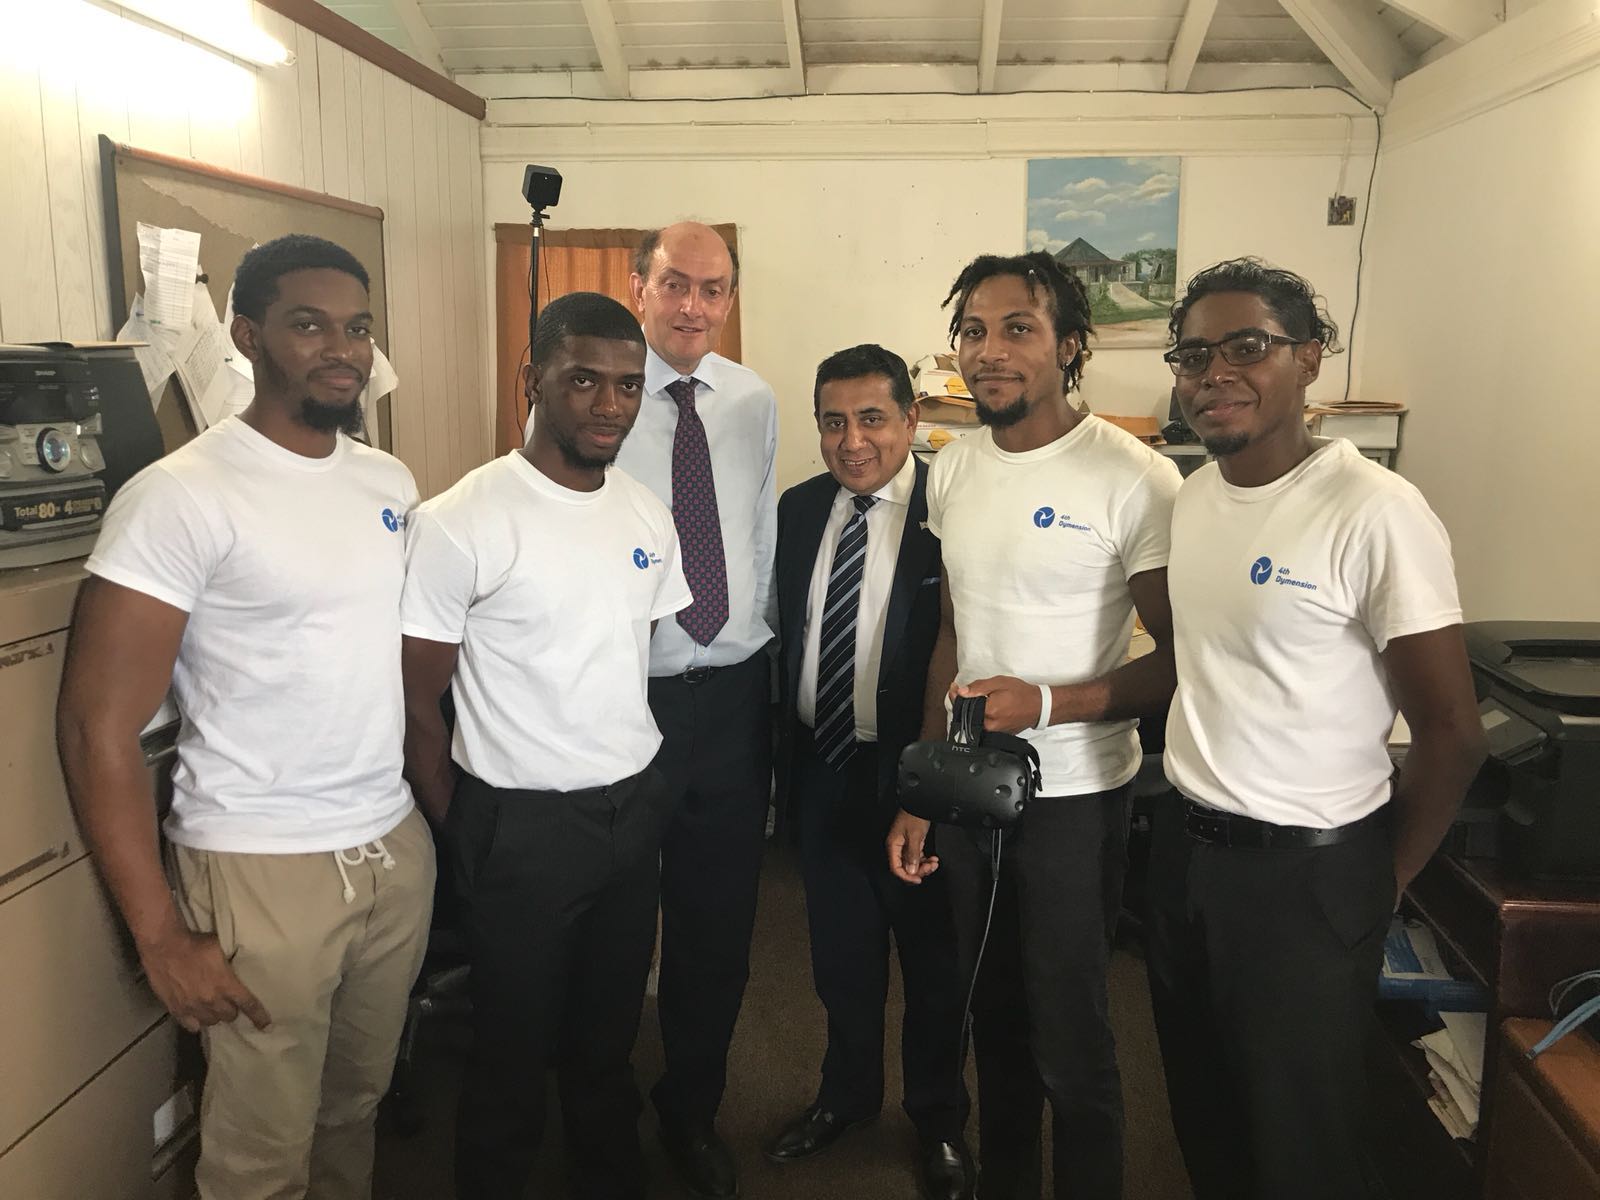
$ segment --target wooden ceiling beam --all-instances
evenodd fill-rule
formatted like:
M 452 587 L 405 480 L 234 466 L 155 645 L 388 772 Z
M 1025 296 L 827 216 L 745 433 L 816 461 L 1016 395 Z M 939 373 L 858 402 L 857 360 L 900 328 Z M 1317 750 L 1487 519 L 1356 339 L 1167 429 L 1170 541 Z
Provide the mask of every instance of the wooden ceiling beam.
M 629 98 L 631 94 L 630 74 L 610 0 L 582 0 L 582 6 L 603 72 L 612 91 L 618 98 Z
M 1501 23 L 1501 4 L 1491 0 L 1386 0 L 1390 7 L 1412 17 L 1454 41 L 1465 43 L 1491 30 Z
M 988 93 L 994 91 L 998 61 L 1001 23 L 1003 15 L 1004 0 L 984 0 L 983 6 L 978 63 L 978 92 Z
M 807 91 L 806 72 L 803 45 L 801 38 L 797 0 L 780 0 L 782 12 L 789 69 L 793 77 L 793 92 L 798 95 L 805 95 Z
M 1189 0 L 1167 63 L 1166 90 L 1177 92 L 1187 88 L 1200 52 L 1218 5 L 1218 0 Z
M 1409 65 L 1409 58 L 1395 33 L 1367 6 L 1354 0 L 1279 0 L 1280 4 L 1346 78 L 1357 95 L 1370 106 L 1380 109 L 1386 106 L 1392 96 L 1396 79 Z

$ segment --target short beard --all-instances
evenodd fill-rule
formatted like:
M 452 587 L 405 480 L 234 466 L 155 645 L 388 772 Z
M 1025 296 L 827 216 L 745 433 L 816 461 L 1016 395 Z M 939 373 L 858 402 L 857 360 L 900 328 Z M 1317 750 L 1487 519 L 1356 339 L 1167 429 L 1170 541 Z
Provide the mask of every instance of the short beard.
M 1025 418 L 1029 410 L 1027 397 L 1020 397 L 1015 401 L 1001 408 L 990 408 L 981 401 L 975 401 L 977 418 L 981 424 L 993 429 L 1002 429 L 1014 426 Z
M 345 404 L 335 405 L 324 404 L 308 396 L 302 398 L 298 417 L 300 422 L 310 428 L 322 432 L 341 432 L 352 437 L 364 433 L 364 415 L 359 397 Z
M 1245 449 L 1250 443 L 1249 435 L 1242 434 L 1233 434 L 1203 440 L 1204 447 L 1209 454 L 1218 458 L 1231 456 Z
M 617 454 L 616 450 L 604 457 L 594 457 L 583 454 L 578 448 L 574 439 L 562 431 L 552 431 L 552 438 L 564 461 L 568 466 L 578 470 L 591 471 L 602 470 L 613 463 Z
M 362 434 L 366 428 L 359 396 L 346 404 L 338 405 L 324 404 L 307 395 L 302 397 L 297 417 L 299 422 L 309 428 L 321 432 L 342 432 L 351 436 Z M 264 349 L 262 355 L 255 365 L 257 372 L 263 372 L 272 390 L 280 394 L 288 390 L 291 385 L 287 375 Z

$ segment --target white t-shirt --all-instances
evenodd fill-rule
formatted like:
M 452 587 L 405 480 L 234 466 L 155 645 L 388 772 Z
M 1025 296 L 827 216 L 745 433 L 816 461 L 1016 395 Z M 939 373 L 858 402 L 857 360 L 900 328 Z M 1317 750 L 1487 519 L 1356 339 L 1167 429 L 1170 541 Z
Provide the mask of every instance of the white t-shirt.
M 1173 786 L 1208 806 L 1278 824 L 1326 828 L 1357 820 L 1388 801 L 1391 767 L 1385 745 L 1397 712 L 1380 655 L 1392 639 L 1457 624 L 1461 615 L 1447 533 L 1413 484 L 1361 456 L 1348 441 L 1319 439 L 1319 448 L 1288 474 L 1260 488 L 1230 486 L 1213 463 L 1188 478 L 1175 505 L 1169 585 L 1174 615 L 1178 686 L 1168 720 L 1165 767 Z
M 1103 677 L 1126 659 L 1135 613 L 1128 579 L 1167 565 L 1171 506 L 1181 479 L 1172 463 L 1119 428 L 1091 415 L 1050 445 L 1019 454 L 999 450 L 989 429 L 945 447 L 935 458 L 928 484 L 929 528 L 940 538 L 957 630 L 957 682 L 1010 674 L 1036 684 L 1071 684 Z M 1044 796 L 1080 795 L 1121 786 L 1136 775 L 1141 757 L 1134 720 L 1060 724 L 1024 733 L 1040 754 Z
M 418 494 L 410 472 L 397 459 L 342 436 L 328 458 L 310 459 L 280 446 L 237 418 L 229 418 L 139 473 L 115 496 L 87 570 L 190 613 L 172 677 L 182 721 L 167 837 L 201 850 L 249 853 L 309 853 L 354 847 L 388 833 L 412 809 L 409 789 L 402 779 L 404 709 L 400 667 L 399 605 L 404 575 L 404 526 Z
M 470 473 L 413 513 L 408 533 L 408 571 L 401 611 L 404 634 L 461 646 L 452 688 L 457 712 L 452 755 L 463 770 L 498 788 L 569 791 L 606 785 L 634 775 L 650 763 L 662 741 L 645 695 L 651 623 L 690 604 L 671 513 L 645 486 L 613 467 L 593 493 L 566 490 L 514 451 Z

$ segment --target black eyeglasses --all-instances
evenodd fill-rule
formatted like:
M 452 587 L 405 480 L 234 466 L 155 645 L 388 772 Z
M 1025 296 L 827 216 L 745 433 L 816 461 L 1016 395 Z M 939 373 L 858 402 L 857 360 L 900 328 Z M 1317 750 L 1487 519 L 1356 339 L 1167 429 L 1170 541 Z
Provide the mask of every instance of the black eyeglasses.
M 1211 363 L 1213 351 L 1220 351 L 1226 363 L 1236 366 L 1250 365 L 1261 361 L 1270 353 L 1273 346 L 1280 344 L 1295 346 L 1305 344 L 1308 339 L 1297 339 L 1257 330 L 1246 330 L 1214 342 L 1194 343 L 1176 348 L 1164 354 L 1163 359 L 1171 368 L 1175 376 L 1190 377 L 1199 375 L 1206 371 Z

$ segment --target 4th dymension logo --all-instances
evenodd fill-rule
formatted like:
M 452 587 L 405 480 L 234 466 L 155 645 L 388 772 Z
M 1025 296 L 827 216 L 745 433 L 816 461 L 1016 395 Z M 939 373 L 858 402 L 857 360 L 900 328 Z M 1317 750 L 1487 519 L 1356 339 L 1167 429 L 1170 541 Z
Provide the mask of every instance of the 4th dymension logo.
M 1032 516 L 1032 523 L 1041 530 L 1054 527 L 1074 529 L 1080 531 L 1090 531 L 1090 527 L 1085 524 L 1073 521 L 1069 514 L 1062 514 L 1058 516 L 1053 507 L 1046 505 L 1037 509 Z

